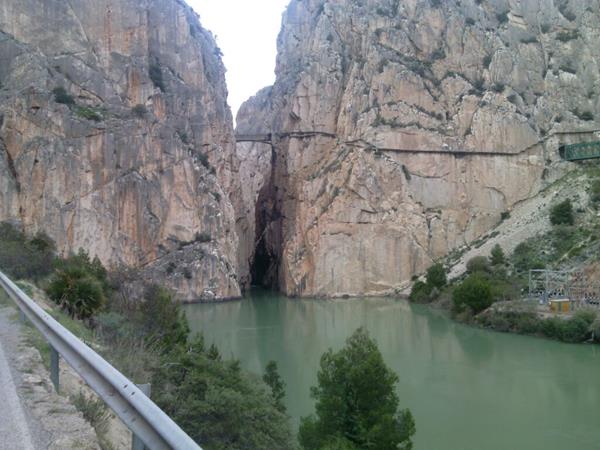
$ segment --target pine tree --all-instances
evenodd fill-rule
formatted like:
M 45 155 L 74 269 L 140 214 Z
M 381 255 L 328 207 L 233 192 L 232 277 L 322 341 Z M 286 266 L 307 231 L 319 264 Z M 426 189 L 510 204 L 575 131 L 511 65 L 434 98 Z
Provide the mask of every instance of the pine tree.
M 505 264 L 506 260 L 505 255 L 502 248 L 501 248 L 499 244 L 497 244 L 492 248 L 490 256 L 490 261 L 493 266 Z
M 409 410 L 399 410 L 399 399 L 394 389 L 399 377 L 387 367 L 375 343 L 363 328 L 359 328 L 346 342 L 346 346 L 335 354 L 331 349 L 322 356 L 318 376 L 318 386 L 311 388 L 311 395 L 316 401 L 316 414 L 303 418 L 299 432 L 299 442 L 305 450 L 337 449 L 409 449 L 413 447 L 410 438 L 415 433 L 415 423 Z
M 285 396 L 285 384 L 279 375 L 277 365 L 275 361 L 270 361 L 267 365 L 263 376 L 263 380 L 271 389 L 273 397 L 275 401 L 276 408 L 281 412 L 285 413 L 286 409 L 283 400 Z

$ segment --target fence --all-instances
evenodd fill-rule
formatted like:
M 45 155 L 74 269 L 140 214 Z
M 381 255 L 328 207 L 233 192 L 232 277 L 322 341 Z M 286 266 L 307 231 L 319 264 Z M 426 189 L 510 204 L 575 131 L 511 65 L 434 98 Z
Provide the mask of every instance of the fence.
M 0 271 L 0 285 L 15 302 L 21 313 L 40 331 L 51 347 L 51 376 L 53 384 L 58 389 L 58 364 L 60 355 L 119 417 L 138 439 L 148 448 L 154 450 L 172 449 L 181 450 L 201 450 L 199 446 L 132 382 L 55 320 L 24 293 L 5 275 Z M 136 446 L 140 448 L 139 442 Z

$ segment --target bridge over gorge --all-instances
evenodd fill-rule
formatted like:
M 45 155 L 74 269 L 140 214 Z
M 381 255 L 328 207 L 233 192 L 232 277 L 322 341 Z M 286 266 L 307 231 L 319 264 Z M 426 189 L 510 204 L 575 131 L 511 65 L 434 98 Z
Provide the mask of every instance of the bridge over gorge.
M 368 150 L 393 152 L 447 154 L 452 154 L 458 156 L 474 155 L 499 156 L 514 156 L 529 150 L 539 144 L 543 143 L 553 136 L 579 135 L 597 133 L 600 129 L 592 130 L 577 130 L 551 133 L 535 143 L 519 151 L 514 152 L 479 149 L 459 149 L 447 147 L 446 148 L 430 149 L 390 148 L 377 146 L 361 138 L 338 143 L 355 146 Z M 311 131 L 296 131 L 276 133 L 236 134 L 236 143 L 248 142 L 269 144 L 273 146 L 278 140 L 287 139 L 302 139 L 316 137 L 322 137 L 340 140 L 336 134 L 316 130 Z M 558 149 L 560 157 L 568 161 L 575 161 L 600 158 L 600 140 L 572 144 L 560 145 Z

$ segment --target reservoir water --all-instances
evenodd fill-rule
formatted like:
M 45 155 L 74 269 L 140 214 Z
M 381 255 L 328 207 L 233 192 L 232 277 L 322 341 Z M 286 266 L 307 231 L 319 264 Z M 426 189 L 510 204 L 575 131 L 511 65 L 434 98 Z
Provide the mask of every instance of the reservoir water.
M 313 412 L 313 402 L 309 395 L 309 387 L 315 384 L 320 355 L 329 348 L 340 349 L 350 334 L 360 326 L 365 326 L 376 340 L 386 362 L 400 376 L 398 391 L 402 407 L 410 408 L 415 418 L 417 430 L 414 441 L 416 450 L 575 450 L 600 449 L 600 346 L 566 344 L 538 338 L 491 332 L 457 324 L 441 312 L 401 300 L 385 299 L 299 300 L 264 291 L 253 291 L 248 298 L 235 302 L 186 305 L 185 310 L 192 329 L 204 333 L 207 344 L 216 343 L 224 358 L 239 358 L 243 367 L 255 373 L 262 373 L 268 361 L 275 360 L 286 383 L 286 405 L 296 428 L 300 417 Z

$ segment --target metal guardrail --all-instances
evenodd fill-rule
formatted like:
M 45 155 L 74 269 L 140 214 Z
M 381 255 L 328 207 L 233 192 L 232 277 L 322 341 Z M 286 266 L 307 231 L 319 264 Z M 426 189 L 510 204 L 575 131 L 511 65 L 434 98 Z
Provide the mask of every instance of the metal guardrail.
M 202 450 L 199 446 L 168 416 L 132 382 L 60 324 L 24 293 L 5 275 L 0 271 L 0 285 L 15 302 L 20 310 L 42 334 L 56 353 L 61 355 L 110 408 L 114 411 L 132 432 L 136 436 L 150 449 L 155 450 L 171 449 L 178 450 Z

